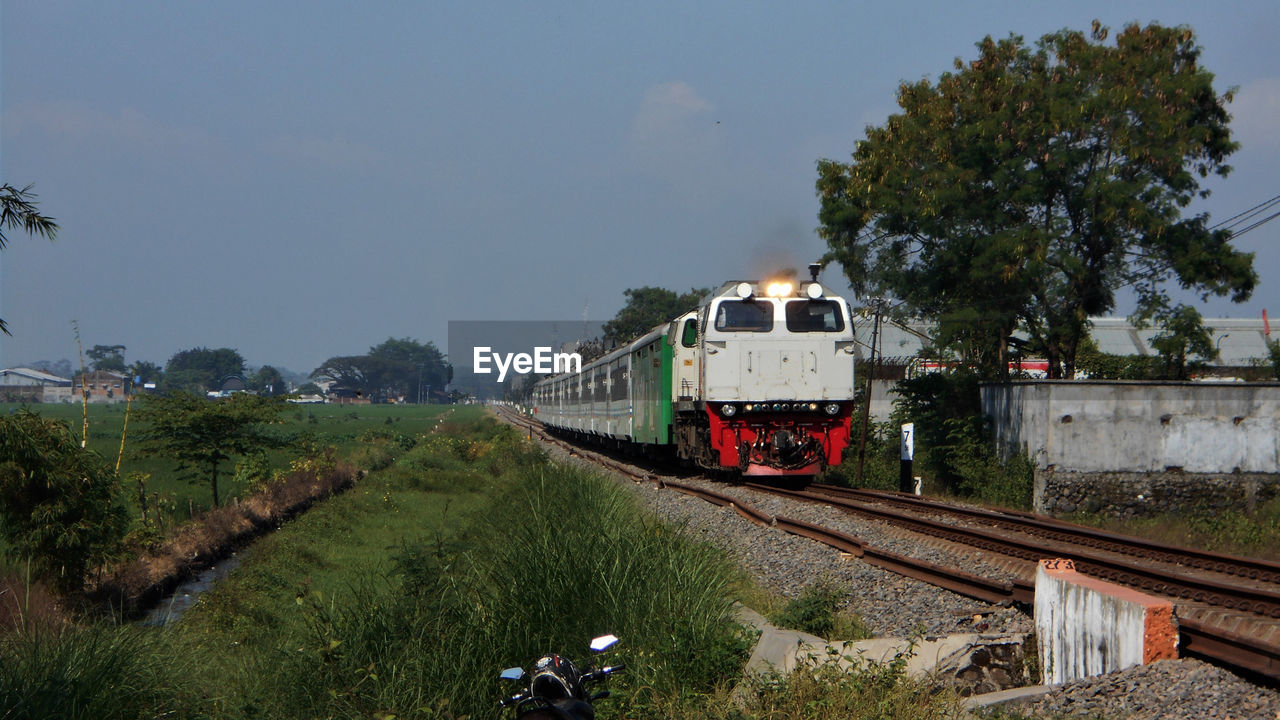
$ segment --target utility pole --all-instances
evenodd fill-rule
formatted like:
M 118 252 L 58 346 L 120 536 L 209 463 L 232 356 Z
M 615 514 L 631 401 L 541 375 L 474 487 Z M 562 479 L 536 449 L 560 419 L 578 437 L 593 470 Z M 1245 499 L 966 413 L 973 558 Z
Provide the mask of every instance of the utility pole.
M 879 336 L 879 331 L 883 302 L 882 298 L 872 298 L 875 309 L 869 366 L 867 373 L 860 439 L 859 443 L 856 482 L 861 486 L 864 476 L 865 454 L 869 422 L 869 413 L 871 401 L 873 375 L 877 360 L 877 351 Z

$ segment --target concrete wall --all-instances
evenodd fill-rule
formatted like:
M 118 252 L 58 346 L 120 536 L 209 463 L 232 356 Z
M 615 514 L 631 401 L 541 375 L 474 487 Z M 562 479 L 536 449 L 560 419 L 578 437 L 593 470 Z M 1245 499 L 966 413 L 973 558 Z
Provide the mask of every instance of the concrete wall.
M 1161 659 L 1176 658 L 1178 635 L 1171 602 L 1077 573 L 1071 560 L 1042 559 L 1037 567 L 1034 610 L 1043 679 L 1046 684 L 1059 684 Z
M 1032 381 L 982 386 L 983 412 L 992 419 L 998 443 L 1005 453 L 1021 450 L 1033 459 L 1036 469 L 1035 509 L 1045 512 L 1067 513 L 1083 510 L 1122 515 L 1248 505 L 1275 495 L 1280 487 L 1280 383 L 1165 383 L 1113 381 Z
M 888 421 L 893 410 L 893 403 L 900 397 L 890 391 L 897 383 L 897 379 L 883 379 L 877 378 L 872 380 L 870 414 L 873 422 L 884 422 Z

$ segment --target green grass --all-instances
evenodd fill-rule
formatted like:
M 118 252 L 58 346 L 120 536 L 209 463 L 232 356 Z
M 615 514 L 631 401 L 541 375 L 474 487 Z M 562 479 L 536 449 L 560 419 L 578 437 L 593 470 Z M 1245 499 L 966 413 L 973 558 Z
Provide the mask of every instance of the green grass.
M 805 632 L 830 641 L 856 641 L 872 637 L 873 633 L 859 616 L 848 608 L 849 593 L 831 582 L 820 582 L 808 587 L 800 597 L 791 599 L 781 606 L 769 613 L 769 618 L 775 625 Z
M 369 469 L 389 462 L 389 458 L 380 458 L 360 440 L 373 434 L 399 438 L 411 443 L 416 436 L 429 431 L 443 413 L 456 409 L 465 417 L 474 417 L 482 408 L 435 405 L 378 405 L 346 406 L 326 405 L 292 405 L 281 416 L 282 421 L 274 430 L 294 443 L 292 447 L 268 452 L 267 462 L 270 469 L 286 469 L 297 452 L 297 441 L 308 436 L 323 445 L 334 445 L 340 457 L 349 457 Z M 142 427 L 138 420 L 138 403 L 131 408 L 120 472 L 130 509 L 138 513 L 138 484 L 129 479 L 133 473 L 148 474 L 145 490 L 166 507 L 178 522 L 189 519 L 193 509 L 206 508 L 211 504 L 211 492 L 206 481 L 184 477 L 177 472 L 175 463 L 164 458 L 148 457 L 138 452 L 136 438 Z M 125 404 L 90 404 L 87 445 L 113 467 L 120 456 L 121 437 L 125 422 Z M 0 413 L 7 413 L 24 406 L 44 417 L 66 421 L 77 439 L 81 436 L 83 425 L 81 404 L 37 404 L 25 406 L 0 403 Z M 234 460 L 223 467 L 220 482 L 224 503 L 251 491 L 250 482 L 235 476 L 236 464 Z
M 589 637 L 612 631 L 625 639 L 620 655 L 635 669 L 615 687 L 629 708 L 654 707 L 692 692 L 708 693 L 738 670 L 749 647 L 744 632 L 730 621 L 735 569 L 722 558 L 636 511 L 629 498 L 606 479 L 553 466 L 512 432 L 482 421 L 451 429 L 462 436 L 433 437 L 345 495 L 330 500 L 255 546 L 245 565 L 194 608 L 175 630 L 197 654 L 212 659 L 208 669 L 231 691 L 218 710 L 235 715 L 261 710 L 271 717 L 430 715 L 421 708 L 447 707 L 470 716 L 493 717 L 497 669 L 527 662 L 552 649 L 580 656 Z
M 1242 510 L 1219 510 L 1172 514 L 1168 513 L 1139 518 L 1119 519 L 1089 514 L 1079 514 L 1069 517 L 1071 521 L 1115 532 L 1133 535 L 1160 542 L 1218 552 L 1272 560 L 1280 560 L 1280 498 L 1273 498 L 1257 507 L 1253 513 Z
M 192 682 L 190 657 L 163 635 L 137 628 L 101 624 L 88 627 L 72 627 L 55 630 L 46 628 L 10 635 L 0 635 L 0 718 L 58 718 L 64 720 L 106 720 L 160 717 L 193 717 L 200 712 L 202 688 Z
M 346 493 L 332 497 L 255 544 L 240 567 L 168 630 L 98 627 L 71 630 L 42 645 L 24 644 L 23 635 L 0 636 L 0 693 L 25 693 L 52 703 L 63 701 L 53 692 L 29 693 L 29 687 L 75 687 L 76 712 L 50 704 L 54 715 L 72 717 L 206 717 L 229 718 L 352 717 L 370 718 L 499 717 L 497 671 L 555 650 L 584 662 L 588 638 L 611 631 L 624 639 L 608 658 L 629 668 L 609 683 L 614 695 L 599 706 L 602 717 L 828 717 L 932 718 L 953 700 L 903 678 L 899 668 L 840 671 L 825 667 L 750 683 L 734 694 L 752 639 L 731 618 L 740 573 L 720 553 L 645 514 L 612 479 L 555 465 L 513 431 L 472 409 L 460 409 L 436 432 Z

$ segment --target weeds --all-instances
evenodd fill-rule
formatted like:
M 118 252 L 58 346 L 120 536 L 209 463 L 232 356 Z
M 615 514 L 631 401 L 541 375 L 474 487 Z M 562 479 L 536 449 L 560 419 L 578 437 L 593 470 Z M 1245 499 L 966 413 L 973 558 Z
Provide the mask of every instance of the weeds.
M 136 628 L 98 625 L 86 628 L 71 628 L 57 631 L 42 629 L 9 635 L 0 640 L 0 707 L 5 709 L 4 717 L 103 720 L 166 716 L 195 717 L 200 695 L 188 680 L 189 670 L 181 655 L 164 644 L 162 635 Z
M 1239 510 L 1203 510 L 1187 513 L 1164 513 L 1152 516 L 1123 519 L 1082 513 L 1070 518 L 1075 522 L 1171 544 L 1198 548 L 1205 550 L 1280 561 L 1280 496 L 1259 505 L 1253 513 Z
M 680 715 L 685 717 L 721 720 L 751 720 L 755 718 L 813 720 L 832 718 L 909 718 L 913 720 L 939 720 L 960 716 L 958 699 L 950 692 L 937 692 L 926 683 L 908 678 L 905 671 L 909 653 L 900 655 L 888 663 L 872 663 L 832 653 L 828 657 L 813 659 L 784 675 L 766 675 L 746 681 L 732 696 L 722 693 L 710 701 L 701 713 Z
M 830 641 L 854 641 L 872 637 L 873 633 L 857 615 L 847 609 L 848 593 L 830 583 L 818 583 L 808 587 L 801 596 L 788 601 L 782 609 L 771 616 L 771 621 L 776 625 L 808 633 Z

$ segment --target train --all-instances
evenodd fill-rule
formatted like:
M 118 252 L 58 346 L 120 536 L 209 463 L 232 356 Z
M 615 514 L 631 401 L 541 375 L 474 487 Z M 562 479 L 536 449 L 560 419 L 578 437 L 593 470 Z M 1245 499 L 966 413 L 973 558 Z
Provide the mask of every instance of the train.
M 545 427 L 573 439 L 657 458 L 671 458 L 706 470 L 741 476 L 813 476 L 827 466 L 839 464 L 850 441 L 854 391 L 855 340 L 849 303 L 822 286 L 815 277 L 812 281 L 728 281 L 690 311 L 575 370 L 539 380 L 531 389 L 532 410 Z

